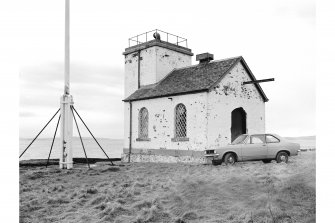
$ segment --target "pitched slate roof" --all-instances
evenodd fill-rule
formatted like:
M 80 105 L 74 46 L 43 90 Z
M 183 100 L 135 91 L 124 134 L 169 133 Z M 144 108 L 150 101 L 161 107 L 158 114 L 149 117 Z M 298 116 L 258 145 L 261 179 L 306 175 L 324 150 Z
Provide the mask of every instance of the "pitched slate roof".
M 154 98 L 163 97 L 186 94 L 208 91 L 212 88 L 216 86 L 233 67 L 240 61 L 250 75 L 251 80 L 256 80 L 254 76 L 248 67 L 242 56 L 238 57 L 221 60 L 209 62 L 191 66 L 183 68 L 174 69 L 164 78 L 160 81 L 158 83 L 142 87 L 122 101 L 134 101 Z M 269 101 L 258 83 L 254 84 L 264 99 L 264 101 Z

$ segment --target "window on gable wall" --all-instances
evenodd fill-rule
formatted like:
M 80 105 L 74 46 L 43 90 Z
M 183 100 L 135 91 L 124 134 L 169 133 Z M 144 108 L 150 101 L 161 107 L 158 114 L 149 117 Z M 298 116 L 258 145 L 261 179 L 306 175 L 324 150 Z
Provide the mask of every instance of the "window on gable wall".
M 185 105 L 181 104 L 178 104 L 175 109 L 175 137 L 178 138 L 182 138 L 187 136 L 187 113 Z
M 148 120 L 149 118 L 148 111 L 144 106 L 139 112 L 139 117 L 138 115 L 139 121 L 139 123 L 138 138 L 143 139 L 147 139 L 148 137 Z

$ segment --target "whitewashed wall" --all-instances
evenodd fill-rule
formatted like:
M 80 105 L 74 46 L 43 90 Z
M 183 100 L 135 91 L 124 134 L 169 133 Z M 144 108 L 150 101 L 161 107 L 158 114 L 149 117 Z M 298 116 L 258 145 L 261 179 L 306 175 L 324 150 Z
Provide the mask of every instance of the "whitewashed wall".
M 191 56 L 168 49 L 156 46 L 155 48 L 156 58 L 156 82 L 160 81 L 162 79 L 171 71 L 175 68 L 180 68 L 184 67 L 189 66 L 192 64 Z
M 123 148 L 129 148 L 129 142 L 130 120 L 130 106 L 129 102 L 125 102 L 124 105 L 124 136 L 123 140 L 124 144 L 123 143 Z
M 166 76 L 170 72 L 175 68 L 179 68 L 184 67 L 191 65 L 191 56 L 178 52 L 158 46 L 154 46 L 140 51 L 140 85 L 142 86 L 156 83 Z M 125 56 L 125 97 L 127 97 L 138 89 L 138 53 L 134 52 Z
M 133 102 L 133 123 L 132 148 L 141 149 L 164 149 L 187 150 L 191 150 L 202 151 L 206 145 L 207 119 L 206 121 L 207 101 L 207 93 L 200 93 L 196 94 L 193 94 L 177 96 L 172 96 L 172 100 L 167 98 L 160 98 Z M 174 136 L 174 110 L 177 104 L 182 103 L 186 106 L 187 112 L 187 136 L 190 141 L 174 142 L 171 140 Z M 138 136 L 138 118 L 139 110 L 143 107 L 147 107 L 149 114 L 149 135 L 150 141 L 135 141 Z M 125 108 L 125 139 L 124 148 L 129 148 L 129 103 L 126 103 Z
M 126 98 L 136 91 L 138 88 L 138 60 L 137 53 L 132 53 L 125 56 L 125 67 L 124 82 L 125 86 L 124 91 L 124 98 Z
M 215 148 L 226 145 L 231 142 L 231 112 L 235 109 L 241 107 L 244 109 L 247 114 L 247 133 L 263 133 L 265 130 L 265 104 L 260 94 L 254 84 L 242 85 L 242 82 L 249 81 L 251 80 L 248 75 L 242 64 L 238 63 L 226 76 L 218 85 L 216 88 L 209 92 L 208 99 L 208 111 L 207 115 L 208 121 L 208 148 Z

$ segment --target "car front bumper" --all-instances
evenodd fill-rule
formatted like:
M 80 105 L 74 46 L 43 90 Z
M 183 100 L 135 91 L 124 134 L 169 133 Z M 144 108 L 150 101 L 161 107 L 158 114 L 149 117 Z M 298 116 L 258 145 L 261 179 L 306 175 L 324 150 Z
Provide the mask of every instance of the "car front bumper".
M 206 164 L 212 164 L 212 161 L 215 160 L 219 160 L 219 154 L 215 153 L 210 153 L 212 154 L 206 154 L 204 155 L 206 159 Z

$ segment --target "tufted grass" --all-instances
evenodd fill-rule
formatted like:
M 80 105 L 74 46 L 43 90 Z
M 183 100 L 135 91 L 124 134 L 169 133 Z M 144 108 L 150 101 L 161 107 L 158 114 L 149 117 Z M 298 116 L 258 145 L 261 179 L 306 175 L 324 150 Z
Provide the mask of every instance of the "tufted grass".
M 123 163 L 124 166 L 112 167 L 105 163 L 97 164 L 93 169 L 89 170 L 83 165 L 78 165 L 71 171 L 58 171 L 56 166 L 52 166 L 47 169 L 40 167 L 20 167 L 20 222 L 244 222 L 248 223 L 255 222 L 315 222 L 315 152 L 305 152 L 296 157 L 292 157 L 288 164 L 254 162 L 238 163 L 233 166 L 219 166 L 192 164 Z

